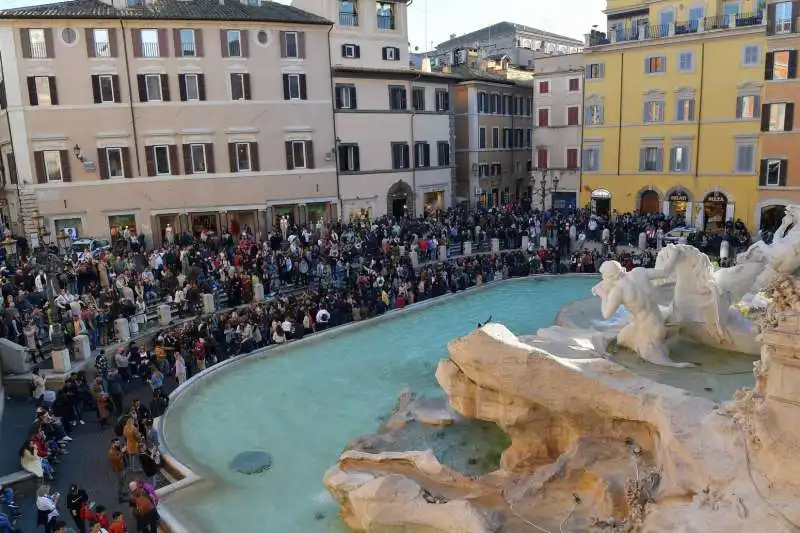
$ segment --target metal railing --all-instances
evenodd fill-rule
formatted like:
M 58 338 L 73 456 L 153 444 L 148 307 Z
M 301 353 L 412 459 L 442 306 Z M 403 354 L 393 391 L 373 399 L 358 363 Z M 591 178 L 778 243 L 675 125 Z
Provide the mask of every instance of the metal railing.
M 395 30 L 395 19 L 393 15 L 382 15 L 378 14 L 377 17 L 377 25 L 378 29 L 389 30 Z
M 590 46 L 604 45 L 613 43 L 670 38 L 674 36 L 697 33 L 708 31 L 746 27 L 761 25 L 764 19 L 764 14 L 759 12 L 741 13 L 734 15 L 722 15 L 673 23 L 650 25 L 652 24 L 638 24 L 634 26 L 627 26 L 610 28 L 607 38 L 592 42 Z
M 142 42 L 141 45 L 141 49 L 142 57 L 148 57 L 146 58 L 155 57 L 160 57 L 160 50 L 159 43 L 155 42 Z
M 197 55 L 196 44 L 193 42 L 181 42 L 180 48 L 181 56 L 186 57 L 194 57 Z
M 94 42 L 94 57 L 111 57 L 111 53 L 110 44 L 107 42 Z
M 355 13 L 351 13 L 339 12 L 339 24 L 343 26 L 358 26 L 358 15 Z
M 46 43 L 42 42 L 30 42 L 30 58 L 48 58 L 48 53 Z

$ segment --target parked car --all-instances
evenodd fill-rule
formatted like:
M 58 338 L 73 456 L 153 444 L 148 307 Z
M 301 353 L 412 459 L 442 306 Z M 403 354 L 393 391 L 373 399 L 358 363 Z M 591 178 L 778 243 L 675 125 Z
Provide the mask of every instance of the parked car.
M 683 238 L 687 242 L 692 242 L 698 232 L 696 228 L 692 227 L 684 227 L 686 226 L 672 229 L 663 237 L 666 244 L 678 244 Z
M 80 255 L 88 249 L 94 258 L 98 258 L 101 253 L 110 251 L 111 247 L 109 240 L 86 238 L 82 238 L 72 242 L 72 252 L 76 255 Z

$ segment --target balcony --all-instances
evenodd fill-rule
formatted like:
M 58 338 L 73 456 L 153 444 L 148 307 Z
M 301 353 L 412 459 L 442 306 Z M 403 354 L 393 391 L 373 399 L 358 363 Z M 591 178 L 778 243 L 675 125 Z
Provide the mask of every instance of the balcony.
M 159 44 L 158 42 L 142 42 L 141 45 L 142 57 L 147 58 L 155 58 L 160 57 Z
M 675 23 L 654 25 L 648 24 L 640 24 L 636 26 L 611 27 L 608 34 L 594 31 L 586 35 L 586 47 L 594 47 L 619 43 L 666 39 L 681 35 L 700 33 L 711 31 L 726 30 L 763 25 L 767 22 L 763 12 L 758 13 L 745 13 L 734 15 L 723 15 Z
M 353 12 L 348 13 L 346 12 L 339 12 L 339 24 L 342 26 L 358 26 L 358 15 Z
M 377 17 L 377 25 L 378 29 L 385 30 L 395 30 L 395 20 L 394 15 L 379 14 Z
M 194 42 L 184 41 L 186 42 L 181 42 L 180 47 L 180 52 L 181 56 L 186 57 L 195 57 L 197 54 L 196 46 Z
M 30 57 L 36 59 L 41 59 L 48 58 L 47 47 L 45 42 L 30 42 Z
M 106 42 L 94 41 L 94 57 L 102 58 L 103 57 L 111 57 L 110 43 Z

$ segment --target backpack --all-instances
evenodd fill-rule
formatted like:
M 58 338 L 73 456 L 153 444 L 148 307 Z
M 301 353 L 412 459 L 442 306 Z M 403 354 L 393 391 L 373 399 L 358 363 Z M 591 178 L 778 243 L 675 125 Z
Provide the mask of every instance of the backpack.
M 136 515 L 141 516 L 147 515 L 149 513 L 154 509 L 153 503 L 150 499 L 146 493 L 140 493 L 132 498 L 135 507 L 135 511 Z
M 142 480 L 138 482 L 139 487 L 142 488 L 151 501 L 154 506 L 158 506 L 159 502 L 159 498 L 154 489 L 150 484 Z

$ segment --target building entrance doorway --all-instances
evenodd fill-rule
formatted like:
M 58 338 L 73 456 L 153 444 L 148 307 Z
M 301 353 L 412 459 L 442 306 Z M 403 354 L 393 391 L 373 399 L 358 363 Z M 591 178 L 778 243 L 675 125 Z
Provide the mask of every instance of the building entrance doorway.
M 405 196 L 401 198 L 394 198 L 392 201 L 392 216 L 396 218 L 404 218 L 407 213 L 407 199 Z
M 387 213 L 394 217 L 398 218 L 411 217 L 415 216 L 414 201 L 414 194 L 410 186 L 404 180 L 399 180 L 390 187 L 387 193 Z
M 720 234 L 724 232 L 726 223 L 726 214 L 728 202 L 727 196 L 720 192 L 713 192 L 708 194 L 704 200 L 703 207 L 703 213 L 704 231 L 709 234 Z
M 640 200 L 639 211 L 644 214 L 649 214 L 658 213 L 661 211 L 660 198 L 658 192 L 651 190 L 641 193 Z
M 592 212 L 602 216 L 606 216 L 610 214 L 611 208 L 611 196 L 610 192 L 604 189 L 594 189 L 591 194 L 591 208 Z

